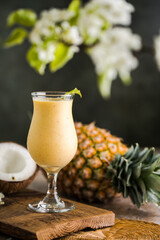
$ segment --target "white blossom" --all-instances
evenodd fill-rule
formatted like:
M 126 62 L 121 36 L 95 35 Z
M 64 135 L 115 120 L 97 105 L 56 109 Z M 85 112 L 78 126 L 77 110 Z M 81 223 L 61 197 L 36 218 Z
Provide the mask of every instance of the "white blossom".
M 56 26 L 57 21 L 58 22 L 65 21 L 65 24 L 67 20 L 73 16 L 74 16 L 74 13 L 66 10 L 52 9 L 48 11 L 42 11 L 40 18 L 36 23 L 32 31 L 31 31 L 29 39 L 30 39 L 31 43 L 35 44 L 39 44 L 43 42 L 43 38 L 52 36 L 54 34 L 60 34 L 61 32 L 61 28 L 58 26 Z
M 66 21 L 64 21 L 64 23 L 63 21 L 61 25 L 64 30 L 68 30 L 70 26 L 70 24 Z
M 43 37 L 49 37 L 53 34 L 53 30 L 55 26 L 55 23 L 51 21 L 52 20 L 45 18 L 41 18 L 43 19 L 38 20 L 35 25 L 31 32 L 30 31 L 29 39 L 32 44 L 41 44 L 43 41 Z
M 44 40 L 45 38 L 54 37 L 70 44 L 77 45 L 81 44 L 83 40 L 81 37 L 77 26 L 71 26 L 68 21 L 68 20 L 74 16 L 73 12 L 66 10 L 52 9 L 48 11 L 43 11 L 40 18 L 36 23 L 33 29 L 30 34 L 29 38 L 32 44 L 41 44 Z M 41 55 L 44 56 L 44 55 L 45 54 Z
M 84 10 L 81 10 L 79 19 L 78 23 L 79 31 L 81 35 L 84 39 L 87 44 L 92 44 L 96 39 L 100 37 L 104 23 L 103 18 L 102 20 L 99 16 L 92 14 L 88 14 L 88 12 L 83 9 Z
M 109 23 L 113 24 L 117 24 L 128 25 L 131 23 L 131 14 L 134 10 L 134 6 L 129 3 L 128 3 L 124 0 L 92 0 L 87 4 L 85 8 L 88 13 L 92 13 L 97 15 L 101 18 L 102 18 L 106 19 Z
M 80 14 L 78 24 L 79 29 L 80 33 L 83 37 L 84 38 L 86 43 L 89 44 L 93 43 L 95 40 L 100 39 L 103 34 L 103 30 L 104 32 L 110 25 L 110 27 L 114 24 L 129 25 L 131 22 L 131 14 L 134 10 L 134 7 L 130 4 L 128 3 L 124 0 L 91 0 L 80 12 Z
M 41 19 L 48 19 L 50 21 L 55 22 L 53 23 L 57 22 L 66 21 L 70 19 L 70 18 L 74 16 L 75 13 L 71 11 L 69 11 L 66 9 L 58 9 L 52 8 L 54 9 L 51 9 L 47 11 L 45 10 L 46 11 L 42 11 L 41 15 Z
M 155 55 L 155 57 L 159 71 L 160 69 L 160 35 L 159 35 L 155 37 L 154 40 Z
M 90 55 L 94 63 L 96 68 L 96 72 L 100 75 L 104 74 L 106 72 L 110 71 L 109 75 L 111 80 L 115 79 L 117 75 L 118 74 L 119 74 L 121 78 L 128 78 L 130 75 L 131 70 L 135 69 L 137 67 L 138 63 L 137 59 L 132 54 L 131 50 L 136 50 L 140 49 L 141 45 L 141 41 L 138 35 L 132 34 L 131 30 L 129 29 L 117 27 L 118 28 L 109 29 L 105 34 L 101 40 L 101 42 L 93 47 L 89 52 Z
M 44 48 L 43 46 L 38 46 L 37 49 L 39 60 L 41 60 L 43 62 L 48 63 L 54 60 L 55 56 L 54 54 L 56 49 L 56 44 L 52 43 L 50 43 L 47 45 L 48 46 Z
M 106 44 L 109 45 L 113 45 L 121 48 L 122 45 L 128 49 L 137 50 L 139 50 L 141 47 L 141 41 L 140 37 L 136 34 L 133 34 L 131 30 L 132 29 L 121 27 L 116 27 L 111 29 L 110 29 L 106 31 L 101 40 L 101 42 Z
M 70 44 L 76 45 L 80 45 L 83 41 L 82 37 L 80 36 L 79 31 L 77 26 L 69 26 L 68 29 L 66 27 L 64 32 L 63 32 L 61 37 L 64 41 L 65 42 L 69 43 Z

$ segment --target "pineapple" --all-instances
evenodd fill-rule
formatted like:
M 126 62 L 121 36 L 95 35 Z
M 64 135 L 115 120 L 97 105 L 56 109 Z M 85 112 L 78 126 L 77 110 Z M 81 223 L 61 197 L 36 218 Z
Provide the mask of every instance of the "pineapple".
M 107 169 L 110 164 L 111 160 L 114 160 L 115 154 L 119 153 L 122 155 L 128 150 L 127 146 L 122 143 L 120 138 L 116 137 L 112 135 L 107 131 L 103 129 L 97 128 L 94 123 L 88 125 L 84 125 L 81 123 L 75 123 L 76 130 L 78 139 L 78 147 L 77 152 L 73 160 L 64 168 L 63 168 L 59 174 L 59 185 L 63 187 L 62 191 L 66 193 L 67 195 L 72 196 L 74 195 L 80 199 L 85 199 L 91 202 L 94 200 L 98 200 L 103 201 L 107 198 L 111 198 L 115 195 L 115 191 L 112 187 L 111 181 L 106 177 Z
M 104 129 L 96 127 L 94 123 L 88 125 L 84 125 L 81 123 L 75 123 L 78 139 L 78 147 L 77 152 L 73 160 L 65 167 L 60 172 L 58 178 L 58 184 L 59 190 L 69 196 L 76 197 L 81 200 L 85 200 L 92 202 L 97 200 L 102 202 L 109 198 L 114 197 L 117 192 L 122 194 L 124 198 L 129 196 L 134 204 L 140 207 L 144 201 L 157 203 L 160 202 L 160 155 L 154 156 L 154 149 L 145 148 L 142 152 L 140 152 L 138 143 L 135 147 L 132 146 L 129 150 L 126 145 L 122 143 L 121 139 L 112 135 Z

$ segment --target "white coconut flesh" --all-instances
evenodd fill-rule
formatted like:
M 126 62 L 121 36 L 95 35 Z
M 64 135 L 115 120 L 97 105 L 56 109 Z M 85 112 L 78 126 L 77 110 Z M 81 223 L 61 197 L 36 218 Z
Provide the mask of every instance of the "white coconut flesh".
M 0 143 L 0 180 L 6 181 L 9 182 L 16 182 L 23 181 L 29 178 L 35 173 L 37 166 L 33 159 L 31 157 L 27 149 L 24 147 L 18 144 L 10 142 L 3 142 L 5 143 Z

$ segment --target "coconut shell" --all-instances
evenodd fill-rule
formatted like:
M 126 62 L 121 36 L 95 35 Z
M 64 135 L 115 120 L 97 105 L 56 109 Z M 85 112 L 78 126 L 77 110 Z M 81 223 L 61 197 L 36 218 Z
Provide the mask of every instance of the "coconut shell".
M 33 181 L 37 174 L 39 170 L 39 169 L 38 165 L 33 175 L 27 179 L 23 181 L 11 182 L 0 180 L 0 192 L 3 192 L 5 194 L 14 193 L 24 189 Z

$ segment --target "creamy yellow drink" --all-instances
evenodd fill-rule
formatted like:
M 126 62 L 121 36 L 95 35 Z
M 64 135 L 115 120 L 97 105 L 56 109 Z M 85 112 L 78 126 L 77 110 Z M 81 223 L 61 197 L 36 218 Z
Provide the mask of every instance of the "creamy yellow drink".
M 31 155 L 35 162 L 49 172 L 57 172 L 71 161 L 74 156 L 76 152 L 77 146 L 77 137 L 74 125 L 72 114 L 72 107 L 73 99 L 62 98 L 42 97 L 34 97 L 33 100 L 34 107 L 34 111 L 32 120 L 28 136 L 27 143 L 28 149 Z
M 70 202 L 64 201 L 58 196 L 57 189 L 57 178 L 59 170 L 69 163 L 75 155 L 77 148 L 77 136 L 72 115 L 72 109 L 73 99 L 75 94 L 79 94 L 81 97 L 81 92 L 76 88 L 69 92 L 56 92 L 52 91 L 48 92 L 34 92 L 30 95 L 32 95 L 34 109 L 33 113 L 33 117 L 31 123 L 28 135 L 27 144 L 29 152 L 37 164 L 44 168 L 47 173 L 48 181 L 48 186 L 47 195 L 41 201 L 37 202 L 29 203 L 28 208 L 35 212 L 45 213 L 62 212 L 66 212 L 74 209 L 74 204 Z

